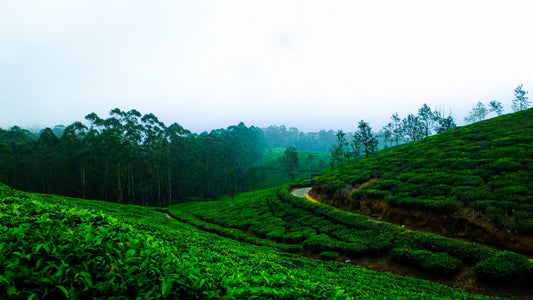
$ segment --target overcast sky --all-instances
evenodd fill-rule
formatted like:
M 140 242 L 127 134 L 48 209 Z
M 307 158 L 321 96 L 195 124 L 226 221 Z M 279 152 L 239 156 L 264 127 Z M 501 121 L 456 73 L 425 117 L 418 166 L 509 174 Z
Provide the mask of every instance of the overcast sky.
M 478 102 L 500 101 L 509 113 L 515 87 L 522 83 L 527 91 L 533 89 L 533 1 L 493 0 L 347 1 L 174 1 L 97 0 L 83 1 L 0 0 L 0 127 L 68 125 L 94 111 L 103 118 L 115 107 L 125 110 L 138 109 L 142 114 L 152 112 L 168 125 L 174 121 L 195 132 L 226 127 L 240 122 L 261 127 L 274 124 L 292 126 L 304 131 L 327 129 L 354 131 L 359 120 L 364 119 L 378 132 L 396 111 L 404 117 L 426 103 L 433 108 L 438 105 L 452 111 L 457 123 L 462 124 L 466 113 Z

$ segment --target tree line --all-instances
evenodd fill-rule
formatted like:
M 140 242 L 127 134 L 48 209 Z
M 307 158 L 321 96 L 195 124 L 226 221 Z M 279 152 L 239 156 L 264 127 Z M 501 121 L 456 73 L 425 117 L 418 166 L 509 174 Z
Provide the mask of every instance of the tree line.
M 323 152 L 327 153 L 331 150 L 331 146 L 336 142 L 336 133 L 332 130 L 322 130 L 318 132 L 300 132 L 297 128 L 291 127 L 287 129 L 287 127 L 282 125 L 283 126 L 270 126 L 263 129 L 265 140 L 265 144 L 268 150 L 276 147 L 289 148 L 293 147 L 301 151 L 310 151 Z
M 165 205 L 185 200 L 191 197 L 208 198 L 248 190 L 253 184 L 254 177 L 249 174 L 249 167 L 263 156 L 264 139 L 261 129 L 240 124 L 195 135 L 177 123 L 167 126 L 151 113 L 143 115 L 136 110 L 122 111 L 118 108 L 110 111 L 110 117 L 104 119 L 93 113 L 86 116 L 89 126 L 76 122 L 65 128 L 60 138 L 48 127 L 36 138 L 29 132 L 18 127 L 0 131 L 0 181 L 18 189 L 37 192 L 52 193 L 70 196 L 145 205 Z
M 464 120 L 467 123 L 473 123 L 484 120 L 488 115 L 489 113 L 493 112 L 498 116 L 502 115 L 504 110 L 502 102 L 495 100 L 489 102 L 488 106 L 480 101 L 475 105 Z M 523 84 L 519 84 L 515 89 L 515 97 L 512 101 L 511 109 L 515 112 L 523 110 L 528 109 L 530 104 L 529 98 L 526 95 L 529 93 L 523 89 Z

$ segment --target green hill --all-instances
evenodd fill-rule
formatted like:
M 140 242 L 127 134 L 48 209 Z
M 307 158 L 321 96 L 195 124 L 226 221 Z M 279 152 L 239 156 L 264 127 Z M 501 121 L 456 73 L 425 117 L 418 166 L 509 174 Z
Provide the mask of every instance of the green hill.
M 398 228 L 339 211 L 325 205 L 315 205 L 300 198 L 292 197 L 284 188 L 238 195 L 233 202 L 229 198 L 213 202 L 198 202 L 172 206 L 168 210 L 177 220 L 154 208 L 19 192 L 0 185 L 0 299 L 71 299 L 84 298 L 243 299 L 255 297 L 281 299 L 311 298 L 316 299 L 390 298 L 398 299 L 428 298 L 451 298 L 472 299 L 483 298 L 430 281 L 368 270 L 349 263 L 328 261 L 343 258 L 341 248 L 352 244 L 348 249 L 354 253 L 369 251 L 381 251 L 379 245 L 374 249 L 363 250 L 357 246 L 358 235 L 364 239 L 364 244 L 372 245 L 369 234 L 376 230 L 378 225 L 389 229 L 383 231 L 382 244 L 390 243 L 397 235 L 408 237 L 412 234 Z M 310 214 L 314 209 L 315 221 L 329 228 L 314 234 L 291 219 L 297 214 Z M 363 230 L 348 242 L 349 236 L 341 237 L 341 227 Z M 320 251 L 318 260 L 291 253 L 310 248 L 311 254 Z M 419 242 L 447 247 L 442 239 L 426 237 Z M 286 234 L 274 234 L 280 221 L 291 224 Z M 206 207 L 205 220 L 195 216 L 202 207 Z M 264 224 L 266 236 L 251 224 Z M 436 254 L 443 261 L 455 261 L 445 254 Z M 488 250 L 486 259 L 499 259 Z M 270 224 L 271 218 L 278 221 L 278 225 Z M 242 217 L 232 221 L 230 215 Z M 226 213 L 226 220 L 221 220 L 222 213 Z M 320 239 L 327 241 L 325 245 L 320 245 Z M 217 214 L 215 209 L 226 208 Z M 310 215 L 301 215 L 302 221 Z M 256 221 L 243 221 L 248 217 Z
M 527 299 L 532 296 L 533 261 L 508 249 L 529 253 L 533 202 L 531 192 L 533 109 L 463 127 L 418 142 L 400 146 L 341 169 L 329 171 L 314 179 L 312 193 L 318 200 L 360 213 L 356 214 L 291 195 L 289 185 L 223 197 L 215 201 L 191 202 L 156 208 L 21 192 L 0 184 L 0 299 L 90 299 L 94 298 L 143 299 L 357 299 L 483 299 L 487 295 Z M 477 237 L 497 248 L 471 242 Z M 463 238 L 455 239 L 427 231 Z
M 533 108 L 462 127 L 412 143 L 406 144 L 381 152 L 374 156 L 343 168 L 327 172 L 314 179 L 312 194 L 323 202 L 349 210 L 417 228 L 494 245 L 498 247 L 533 254 Z
M 262 160 L 252 166 L 251 171 L 254 175 L 255 180 L 254 189 L 264 189 L 273 187 L 288 183 L 292 180 L 287 171 L 287 166 L 283 159 L 285 148 L 278 147 L 266 151 Z M 329 165 L 331 158 L 329 153 L 309 151 L 298 151 L 299 167 L 295 179 L 308 179 L 327 168 Z
M 469 282 L 468 290 L 479 293 L 504 296 L 523 295 L 532 292 L 521 284 L 532 278 L 533 266 L 526 258 L 510 252 L 499 252 L 486 247 L 448 239 L 435 235 L 410 231 L 401 227 L 340 211 L 326 205 L 316 204 L 290 194 L 287 187 L 252 192 L 209 202 L 194 202 L 179 204 L 163 209 L 21 192 L 0 185 L 0 299 L 47 298 L 59 299 L 96 298 L 128 298 L 247 299 L 253 297 L 283 299 L 310 298 L 317 299 L 388 298 L 400 299 L 429 298 L 454 298 L 469 299 L 482 298 L 448 286 L 466 289 L 458 281 Z M 481 284 L 495 280 L 506 282 L 505 288 L 488 289 Z M 355 265 L 412 276 L 418 274 L 418 279 L 369 270 Z M 396 268 L 385 270 L 371 265 L 387 262 Z

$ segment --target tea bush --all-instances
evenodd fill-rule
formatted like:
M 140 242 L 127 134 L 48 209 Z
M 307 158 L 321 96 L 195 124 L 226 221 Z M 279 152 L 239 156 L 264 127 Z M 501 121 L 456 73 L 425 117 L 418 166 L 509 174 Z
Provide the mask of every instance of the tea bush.
M 417 266 L 434 274 L 452 274 L 458 271 L 462 264 L 460 260 L 444 252 L 433 252 L 426 250 L 416 250 L 405 248 L 394 248 L 391 253 L 393 259 L 401 263 L 405 263 Z
M 501 284 L 506 283 L 520 281 L 527 281 L 531 282 L 533 279 L 533 263 L 523 256 L 507 251 L 496 253 L 496 254 L 478 263 L 474 268 L 475 274 L 484 280 Z

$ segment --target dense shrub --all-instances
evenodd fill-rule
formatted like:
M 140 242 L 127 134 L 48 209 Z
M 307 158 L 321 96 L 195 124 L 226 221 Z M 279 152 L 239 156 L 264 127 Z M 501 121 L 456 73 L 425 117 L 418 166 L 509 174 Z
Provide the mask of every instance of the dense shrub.
M 335 260 L 339 257 L 339 253 L 331 251 L 326 251 L 318 254 L 319 258 L 323 260 Z
M 444 213 L 451 213 L 456 211 L 461 205 L 462 207 L 462 202 L 458 201 L 454 198 L 434 197 L 437 199 L 422 199 L 400 195 L 389 195 L 384 198 L 385 201 L 391 205 L 411 209 L 426 209 Z
M 525 257 L 509 251 L 503 251 L 492 256 L 478 263 L 474 269 L 476 275 L 482 279 L 488 281 L 504 283 L 508 283 L 514 281 L 518 281 L 533 280 L 533 263 Z
M 426 250 L 434 252 L 445 252 L 465 262 L 472 263 L 476 263 L 483 259 L 487 258 L 492 254 L 492 250 L 489 248 L 478 244 L 465 242 L 447 238 L 433 233 L 420 233 L 408 231 L 399 235 L 398 244 L 404 247 L 408 246 L 414 249 Z
M 415 250 L 407 248 L 394 248 L 391 253 L 393 259 L 400 263 L 412 264 L 432 273 L 437 274 L 444 274 L 449 275 L 457 272 L 463 263 L 460 260 L 444 252 L 433 252 L 426 250 Z
M 515 158 L 511 157 L 505 157 L 498 159 L 492 166 L 492 168 L 498 171 L 503 172 L 512 172 L 517 170 L 520 169 L 520 164 Z

